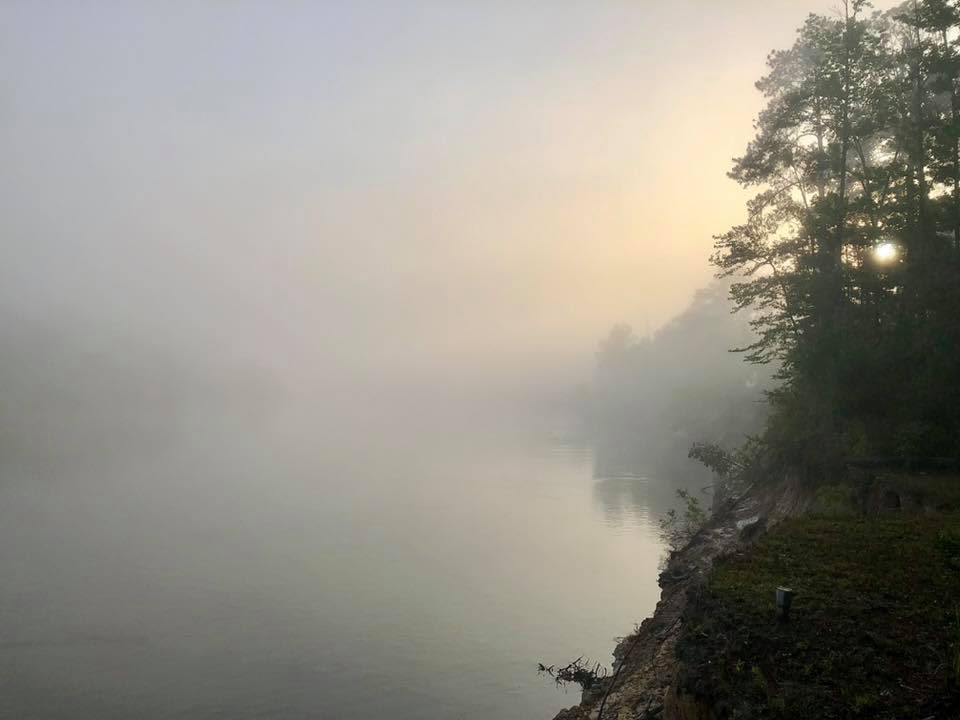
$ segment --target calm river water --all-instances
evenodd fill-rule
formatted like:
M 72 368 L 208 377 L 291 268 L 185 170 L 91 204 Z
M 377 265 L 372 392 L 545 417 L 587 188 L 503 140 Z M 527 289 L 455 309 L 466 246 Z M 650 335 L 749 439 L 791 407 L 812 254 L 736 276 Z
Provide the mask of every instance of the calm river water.
M 662 551 L 655 518 L 672 503 L 669 484 L 546 432 L 429 433 L 248 430 L 187 431 L 162 452 L 131 454 L 107 447 L 74 462 L 24 463 L 7 471 L 0 498 L 0 713 L 5 719 L 232 718 L 544 719 L 579 700 L 577 691 L 562 692 L 536 673 L 537 661 L 560 662 L 582 655 L 608 663 L 615 639 L 649 614 L 658 598 L 657 570 Z

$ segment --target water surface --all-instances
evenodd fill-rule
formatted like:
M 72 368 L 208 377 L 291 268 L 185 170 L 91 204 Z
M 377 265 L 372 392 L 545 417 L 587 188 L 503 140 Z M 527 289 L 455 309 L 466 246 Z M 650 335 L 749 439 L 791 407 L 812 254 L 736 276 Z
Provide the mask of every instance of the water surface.
M 253 428 L 197 422 L 161 451 L 131 453 L 109 446 L 75 461 L 24 462 L 7 469 L 0 495 L 0 715 L 17 719 L 198 718 L 545 718 L 579 700 L 576 691 L 560 692 L 536 672 L 537 661 L 565 661 L 583 655 L 608 663 L 615 638 L 650 613 L 659 594 L 655 579 L 662 549 L 654 528 L 670 485 L 638 470 L 604 466 L 589 447 L 542 432 L 413 432 L 318 426 L 302 423 Z

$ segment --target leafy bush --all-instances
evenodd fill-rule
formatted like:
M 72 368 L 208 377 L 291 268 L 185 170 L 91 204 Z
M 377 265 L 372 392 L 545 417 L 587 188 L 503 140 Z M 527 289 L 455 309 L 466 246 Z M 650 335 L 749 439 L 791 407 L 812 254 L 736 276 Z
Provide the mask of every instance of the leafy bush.
M 661 536 L 670 549 L 674 551 L 678 550 L 687 544 L 694 535 L 705 525 L 709 515 L 702 507 L 698 499 L 689 490 L 681 489 L 676 492 L 684 504 L 681 512 L 671 508 L 659 522 Z

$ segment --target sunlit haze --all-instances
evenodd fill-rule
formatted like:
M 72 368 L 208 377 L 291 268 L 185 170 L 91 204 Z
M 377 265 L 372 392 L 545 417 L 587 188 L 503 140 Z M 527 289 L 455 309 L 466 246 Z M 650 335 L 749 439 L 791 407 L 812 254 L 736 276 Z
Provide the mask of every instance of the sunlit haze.
M 892 261 L 898 256 L 898 250 L 896 245 L 891 242 L 885 242 L 878 245 L 874 248 L 874 254 L 877 260 L 884 264 Z
M 740 0 L 726 3 L 687 2 L 110 3 L 5 3 L 0 11 L 3 76 L 2 303 L 16 313 L 100 324 L 165 345 L 186 346 L 284 370 L 322 367 L 326 376 L 412 375 L 581 377 L 597 340 L 614 321 L 654 330 L 687 303 L 693 290 L 708 281 L 711 235 L 740 220 L 743 194 L 725 175 L 732 157 L 741 152 L 762 99 L 753 87 L 769 49 L 786 45 L 808 11 L 830 11 L 830 2 Z
M 960 281 L 960 0 L 911 0 L 911 16 L 844 0 L 0 0 L 0 720 L 538 720 L 817 717 L 927 720 L 960 716 L 960 483 L 936 473 L 960 471 Z

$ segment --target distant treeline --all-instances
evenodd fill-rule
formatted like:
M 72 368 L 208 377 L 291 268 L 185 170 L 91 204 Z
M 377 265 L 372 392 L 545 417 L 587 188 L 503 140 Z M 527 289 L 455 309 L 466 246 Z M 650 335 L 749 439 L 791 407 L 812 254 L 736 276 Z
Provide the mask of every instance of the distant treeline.
M 728 284 L 716 282 L 697 292 L 690 307 L 651 337 L 638 338 L 627 324 L 614 327 L 598 349 L 595 373 L 591 391 L 583 403 L 599 442 L 630 446 L 639 460 L 655 465 L 676 467 L 684 464 L 691 443 L 706 438 L 732 446 L 740 445 L 747 434 L 760 431 L 767 408 L 763 391 L 769 379 L 769 371 L 744 364 L 741 356 L 728 350 L 750 341 L 750 331 L 744 316 L 731 313 Z
M 102 324 L 20 319 L 0 311 L 0 456 L 8 469 L 19 464 L 34 470 L 46 466 L 67 475 L 84 463 L 133 462 L 141 465 L 152 453 L 163 454 L 176 439 L 201 431 L 209 435 L 212 429 L 233 421 L 253 422 L 266 416 L 277 391 L 267 374 L 227 363 L 214 364 L 144 342 Z M 0 483 L 9 481 L 9 472 Z

